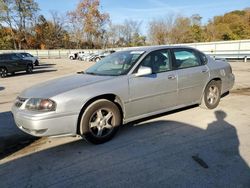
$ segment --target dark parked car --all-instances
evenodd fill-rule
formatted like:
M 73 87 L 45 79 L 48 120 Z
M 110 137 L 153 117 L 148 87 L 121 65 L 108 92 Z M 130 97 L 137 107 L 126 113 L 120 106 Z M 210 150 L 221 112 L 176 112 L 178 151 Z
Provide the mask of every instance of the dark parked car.
M 0 54 L 0 77 L 4 78 L 5 77 L 9 74 L 7 73 L 15 74 L 13 73 L 21 71 L 25 71 L 28 73 L 32 73 L 33 71 L 33 63 L 31 60 L 27 60 L 23 59 L 23 58 L 20 54 L 14 53 L 6 53 L 4 54 Z
M 35 66 L 38 66 L 39 64 L 39 62 L 38 57 L 36 57 L 30 54 L 30 53 L 23 52 L 19 54 L 22 55 L 23 59 L 24 59 L 32 61 Z

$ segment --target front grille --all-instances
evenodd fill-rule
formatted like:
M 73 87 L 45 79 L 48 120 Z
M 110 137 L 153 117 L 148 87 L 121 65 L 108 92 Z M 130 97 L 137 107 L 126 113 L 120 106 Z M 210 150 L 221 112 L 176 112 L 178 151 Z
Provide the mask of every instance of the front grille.
M 17 97 L 15 104 L 16 107 L 19 108 L 20 108 L 27 99 L 25 98 Z

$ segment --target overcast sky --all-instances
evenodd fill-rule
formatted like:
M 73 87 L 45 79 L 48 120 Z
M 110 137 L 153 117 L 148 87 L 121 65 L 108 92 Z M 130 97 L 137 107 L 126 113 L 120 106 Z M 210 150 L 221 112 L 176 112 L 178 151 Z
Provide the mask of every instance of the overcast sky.
M 101 4 L 101 10 L 109 13 L 113 23 L 122 23 L 126 19 L 131 19 L 143 22 L 143 32 L 146 32 L 146 23 L 154 18 L 163 17 L 169 14 L 180 14 L 184 16 L 190 16 L 194 14 L 199 14 L 203 18 L 201 22 L 206 23 L 210 19 L 217 15 L 221 15 L 227 12 L 234 10 L 238 10 L 243 9 L 250 6 L 250 0 L 186 0 L 188 1 L 180 0 L 116 0 L 100 0 Z M 79 1 L 80 0 L 36 0 L 39 4 L 41 10 L 41 14 L 43 14 L 48 18 L 51 10 L 56 11 L 62 14 L 75 9 Z

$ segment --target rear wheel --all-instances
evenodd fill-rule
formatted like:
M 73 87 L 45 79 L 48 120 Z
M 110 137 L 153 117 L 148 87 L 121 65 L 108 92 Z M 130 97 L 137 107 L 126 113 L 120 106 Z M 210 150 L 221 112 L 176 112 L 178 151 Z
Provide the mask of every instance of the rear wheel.
M 30 64 L 28 64 L 26 68 L 26 73 L 30 74 L 31 73 L 33 72 L 33 66 Z
M 206 87 L 205 92 L 204 90 L 203 103 L 204 104 L 206 108 L 211 109 L 213 109 L 217 107 L 220 101 L 221 95 L 221 83 L 218 81 L 212 80 Z
M 116 104 L 110 101 L 105 99 L 101 99 L 94 102 L 87 108 L 81 118 L 80 126 L 80 130 L 81 136 L 87 140 L 87 141 L 92 143 L 95 144 L 101 144 L 108 141 L 112 139 L 118 130 L 119 126 L 121 123 L 121 114 L 119 109 Z
M 8 72 L 6 68 L 2 67 L 0 69 L 0 77 L 3 78 L 7 77 Z

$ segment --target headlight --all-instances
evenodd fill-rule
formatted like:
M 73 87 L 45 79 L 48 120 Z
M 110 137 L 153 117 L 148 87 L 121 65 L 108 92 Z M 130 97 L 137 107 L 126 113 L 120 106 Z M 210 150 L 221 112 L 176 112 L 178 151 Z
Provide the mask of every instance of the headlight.
M 35 111 L 43 111 L 41 112 L 55 111 L 56 109 L 56 103 L 53 101 L 49 99 L 43 99 L 35 98 L 31 98 L 31 100 L 30 98 L 26 104 L 25 108 L 28 110 Z

